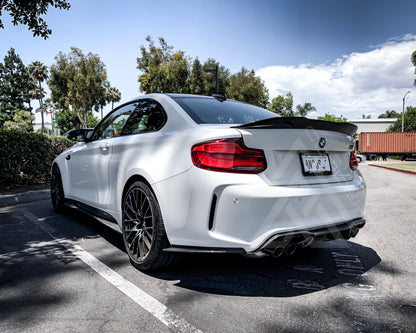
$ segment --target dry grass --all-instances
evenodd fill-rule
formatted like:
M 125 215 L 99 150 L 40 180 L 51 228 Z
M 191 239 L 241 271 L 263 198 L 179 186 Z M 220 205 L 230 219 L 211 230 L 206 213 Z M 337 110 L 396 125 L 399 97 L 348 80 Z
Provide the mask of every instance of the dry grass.
M 390 164 L 381 164 L 381 163 L 378 165 L 383 166 L 405 170 L 415 171 L 416 173 L 416 163 L 408 164 L 394 163 Z

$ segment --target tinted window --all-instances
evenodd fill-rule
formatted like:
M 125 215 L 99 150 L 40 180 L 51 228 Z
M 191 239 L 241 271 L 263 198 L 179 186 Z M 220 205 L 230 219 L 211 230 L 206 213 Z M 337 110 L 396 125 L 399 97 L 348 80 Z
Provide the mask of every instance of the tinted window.
M 68 138 L 70 140 L 76 141 L 80 141 L 81 142 L 85 140 L 87 133 L 91 132 L 94 129 L 75 129 L 67 132 L 62 136 L 64 136 Z
M 134 112 L 129 119 L 126 124 L 122 132 L 122 135 L 137 134 L 139 133 L 152 132 L 159 130 L 165 123 L 167 119 L 166 115 L 163 109 L 156 101 L 150 100 L 142 100 L 135 102 L 136 107 Z
M 94 131 L 93 135 L 92 140 L 97 140 L 106 139 L 119 136 L 121 135 L 122 130 L 130 116 L 133 112 L 136 106 L 133 102 L 118 109 L 105 118 L 103 121 L 98 124 Z
M 181 97 L 171 96 L 187 113 L 196 123 L 201 124 L 244 124 L 255 121 L 275 117 L 277 117 L 277 115 L 269 111 L 249 104 L 228 100 L 221 102 L 214 98 L 188 97 Z

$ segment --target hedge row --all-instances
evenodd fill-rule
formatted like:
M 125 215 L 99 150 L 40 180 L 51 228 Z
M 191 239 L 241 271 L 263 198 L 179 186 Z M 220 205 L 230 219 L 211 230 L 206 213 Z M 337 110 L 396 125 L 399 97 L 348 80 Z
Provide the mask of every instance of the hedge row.
M 50 177 L 50 170 L 53 159 L 64 150 L 72 146 L 74 142 L 62 137 L 55 137 L 33 132 L 27 133 L 14 130 L 0 130 L 0 185 L 30 184 L 43 183 L 49 181 Z

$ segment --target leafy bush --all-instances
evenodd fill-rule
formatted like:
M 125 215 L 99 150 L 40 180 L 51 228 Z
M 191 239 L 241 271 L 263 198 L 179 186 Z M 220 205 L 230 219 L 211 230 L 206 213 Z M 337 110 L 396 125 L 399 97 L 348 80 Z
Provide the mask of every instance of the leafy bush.
M 72 146 L 74 142 L 62 137 L 54 137 L 39 133 L 28 132 L 24 132 L 16 130 L 0 130 L 0 185 L 28 184 L 43 183 L 49 181 L 50 177 L 50 170 L 53 159 L 64 150 Z

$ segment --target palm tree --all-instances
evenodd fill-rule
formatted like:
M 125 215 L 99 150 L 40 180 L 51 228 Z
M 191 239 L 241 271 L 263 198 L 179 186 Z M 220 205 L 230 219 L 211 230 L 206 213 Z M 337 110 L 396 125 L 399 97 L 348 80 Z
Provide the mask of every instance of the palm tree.
M 385 110 L 387 111 L 383 114 L 379 115 L 378 119 L 379 118 L 398 118 L 399 115 L 401 115 L 394 110 Z
M 307 114 L 312 111 L 316 111 L 316 108 L 310 103 L 304 103 L 304 105 L 297 105 L 296 107 L 297 111 L 297 115 L 302 117 L 306 117 Z
M 112 110 L 114 107 L 114 102 L 117 102 L 121 100 L 121 95 L 120 91 L 116 88 L 114 87 L 110 87 L 110 88 L 106 90 L 106 95 L 107 101 L 111 102 L 112 104 Z
M 38 61 L 33 61 L 28 67 L 28 72 L 36 87 L 30 91 L 33 98 L 38 99 L 41 111 L 42 123 L 41 131 L 44 132 L 44 118 L 43 101 L 43 97 L 45 97 L 44 91 L 41 85 L 42 82 L 48 78 L 48 69 L 45 65 Z

